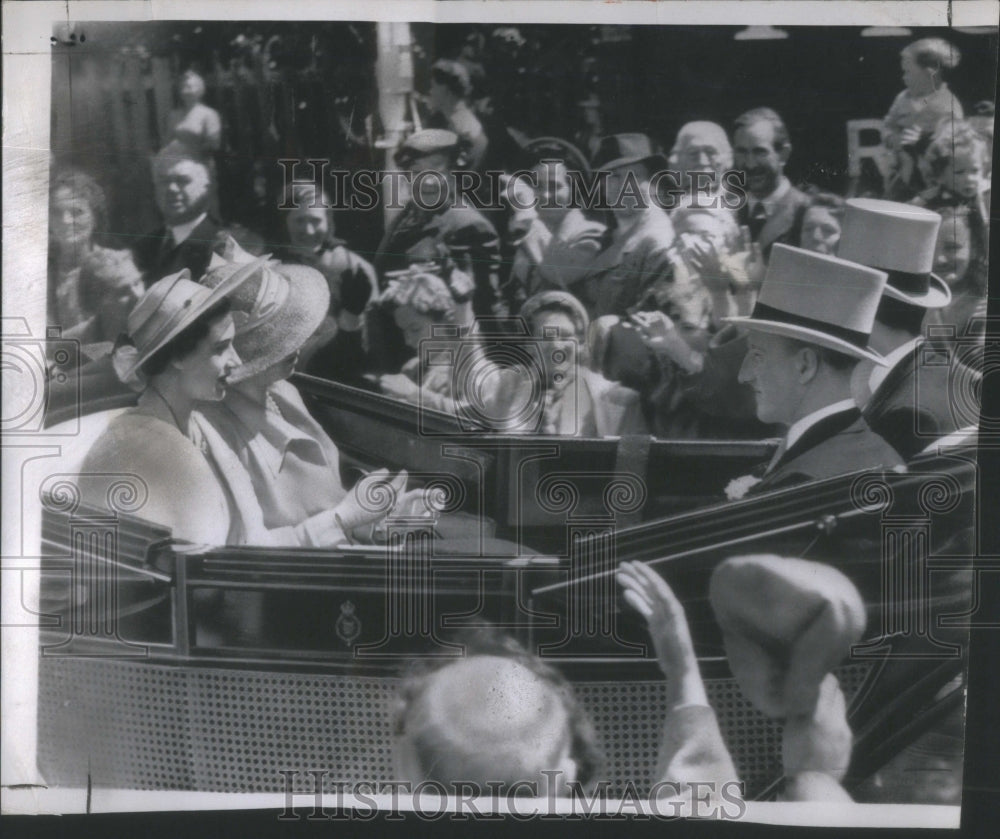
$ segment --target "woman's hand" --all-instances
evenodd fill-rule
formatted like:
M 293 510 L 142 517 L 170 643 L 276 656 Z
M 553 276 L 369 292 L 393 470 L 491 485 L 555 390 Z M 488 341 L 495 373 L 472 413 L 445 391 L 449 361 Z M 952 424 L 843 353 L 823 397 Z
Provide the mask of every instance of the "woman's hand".
M 400 374 L 387 374 L 379 377 L 379 383 L 383 394 L 415 404 L 419 404 L 419 387 L 407 375 Z
M 382 468 L 362 478 L 341 502 L 332 511 L 338 526 L 348 533 L 358 527 L 374 523 L 385 517 L 403 495 L 408 475 L 404 469 L 391 478 L 387 469 Z

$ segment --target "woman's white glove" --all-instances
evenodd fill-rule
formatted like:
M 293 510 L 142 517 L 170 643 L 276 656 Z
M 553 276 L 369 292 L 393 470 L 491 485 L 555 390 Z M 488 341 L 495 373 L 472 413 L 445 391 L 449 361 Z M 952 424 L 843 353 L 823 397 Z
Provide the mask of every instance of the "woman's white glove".
M 358 527 L 374 523 L 385 517 L 394 507 L 403 495 L 408 476 L 406 470 L 401 470 L 396 476 L 390 476 L 388 469 L 382 468 L 362 478 L 341 502 L 332 511 L 340 528 L 348 533 Z

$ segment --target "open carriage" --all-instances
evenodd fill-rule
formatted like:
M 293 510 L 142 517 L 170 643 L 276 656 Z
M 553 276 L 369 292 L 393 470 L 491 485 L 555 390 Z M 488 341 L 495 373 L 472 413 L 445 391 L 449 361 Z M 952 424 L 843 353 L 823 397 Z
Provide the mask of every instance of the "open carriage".
M 713 567 L 732 554 L 775 553 L 831 562 L 847 574 L 862 592 L 870 613 L 866 638 L 838 671 L 856 738 L 849 790 L 963 702 L 964 615 L 969 612 L 977 478 L 975 441 L 966 439 L 915 460 L 907 473 L 857 473 L 728 503 L 722 500 L 725 485 L 771 455 L 775 441 L 680 441 L 504 436 L 465 431 L 452 419 L 330 382 L 300 377 L 296 381 L 315 416 L 339 446 L 344 472 L 380 465 L 408 469 L 413 480 L 442 488 L 450 511 L 480 525 L 464 540 L 438 540 L 431 524 L 389 520 L 383 546 L 346 546 L 337 549 L 211 548 L 180 543 L 142 518 L 134 496 L 111 506 L 117 513 L 84 509 L 71 494 L 51 485 L 45 497 L 43 601 L 52 617 L 42 637 L 39 695 L 39 762 L 48 783 L 159 789 L 284 792 L 292 769 L 295 788 L 309 792 L 315 782 L 305 769 L 325 770 L 325 781 L 392 781 L 392 709 L 401 668 L 418 658 L 461 655 L 460 631 L 488 623 L 510 633 L 564 671 L 592 716 L 606 754 L 609 794 L 652 784 L 666 695 L 643 625 L 618 599 L 612 570 L 622 559 L 646 560 L 661 572 L 684 603 L 711 700 L 749 796 L 769 797 L 780 779 L 780 727 L 754 710 L 732 678 L 706 597 Z

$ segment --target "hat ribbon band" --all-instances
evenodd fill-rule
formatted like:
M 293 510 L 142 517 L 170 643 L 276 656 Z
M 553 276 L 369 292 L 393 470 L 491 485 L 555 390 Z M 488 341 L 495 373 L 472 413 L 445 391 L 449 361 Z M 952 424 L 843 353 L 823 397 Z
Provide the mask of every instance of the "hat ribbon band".
M 759 302 L 755 306 L 750 320 L 769 320 L 810 329 L 845 341 L 861 349 L 866 349 L 869 339 L 868 333 L 847 328 L 842 326 L 806 316 L 788 312 Z
M 926 294 L 930 288 L 930 273 L 914 273 L 881 269 L 887 272 L 887 285 L 899 291 L 910 294 Z

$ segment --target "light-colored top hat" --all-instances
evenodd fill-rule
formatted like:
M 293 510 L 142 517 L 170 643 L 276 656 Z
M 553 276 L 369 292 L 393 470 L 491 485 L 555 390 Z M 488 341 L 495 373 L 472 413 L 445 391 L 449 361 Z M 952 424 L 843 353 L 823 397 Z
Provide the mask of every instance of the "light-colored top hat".
M 152 285 L 134 307 L 127 320 L 128 335 L 132 342 L 132 346 L 122 346 L 115 350 L 112 361 L 116 373 L 121 381 L 139 390 L 146 384 L 139 375 L 141 366 L 185 329 L 225 298 L 229 296 L 258 269 L 258 261 L 254 261 L 233 272 L 213 289 L 192 281 L 189 269 L 167 276 Z
M 255 266 L 246 282 L 232 295 L 236 333 L 233 345 L 244 363 L 230 375 L 230 382 L 236 383 L 251 377 L 284 360 L 299 350 L 314 333 L 328 314 L 330 299 L 329 287 L 320 272 L 308 266 L 285 264 L 270 260 L 267 256 L 256 258 L 246 252 L 230 237 L 226 243 L 223 257 L 215 254 L 201 283 L 215 289 L 249 265 Z
M 884 364 L 884 359 L 868 346 L 876 312 L 886 281 L 886 273 L 842 259 L 775 243 L 759 296 L 751 316 L 724 318 L 729 322 L 739 323 L 750 328 L 784 336 L 828 348 L 853 357 Z
M 951 301 L 951 293 L 947 284 L 932 272 L 941 216 L 927 209 L 907 204 L 876 199 L 848 199 L 841 227 L 842 231 L 837 253 L 840 258 L 888 272 L 884 296 L 925 308 L 941 308 Z

